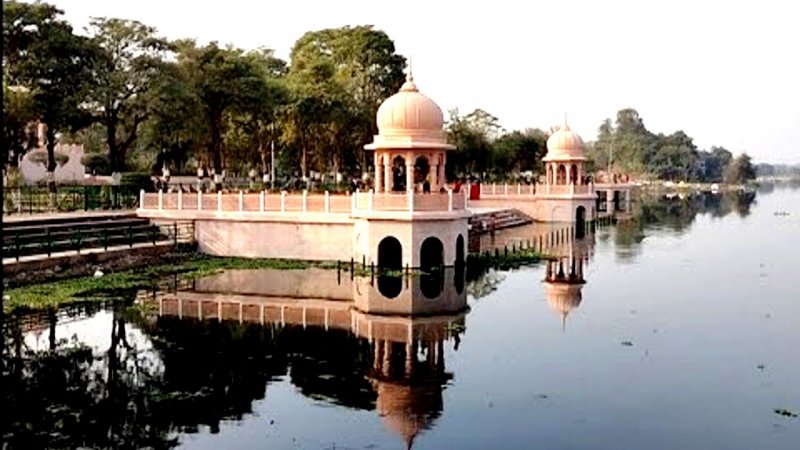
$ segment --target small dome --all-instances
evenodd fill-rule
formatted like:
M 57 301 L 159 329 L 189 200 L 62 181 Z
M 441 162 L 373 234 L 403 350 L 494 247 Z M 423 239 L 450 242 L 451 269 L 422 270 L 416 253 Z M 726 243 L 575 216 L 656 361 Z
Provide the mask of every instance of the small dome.
M 566 123 L 557 131 L 551 135 L 547 141 L 548 154 L 542 159 L 546 161 L 557 160 L 587 160 L 584 148 L 584 143 L 580 136 L 569 128 Z
M 365 146 L 366 149 L 389 148 L 439 148 L 452 149 L 451 145 L 447 144 L 444 129 L 444 120 L 442 111 L 434 101 L 419 92 L 410 72 L 405 82 L 399 91 L 384 101 L 378 109 L 377 116 L 378 135 L 374 137 L 374 142 Z

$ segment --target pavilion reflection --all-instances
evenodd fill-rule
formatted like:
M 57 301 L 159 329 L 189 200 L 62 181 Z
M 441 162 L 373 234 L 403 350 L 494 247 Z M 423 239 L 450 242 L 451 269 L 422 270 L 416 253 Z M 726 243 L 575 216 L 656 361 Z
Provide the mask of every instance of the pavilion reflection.
M 562 326 L 562 331 L 566 331 L 566 323 L 568 315 L 575 309 L 579 307 L 582 301 L 582 290 L 586 281 L 584 276 L 585 270 L 593 253 L 595 242 L 595 236 L 592 232 L 579 239 L 570 239 L 546 249 L 546 253 L 552 257 L 545 264 L 545 277 L 543 281 L 546 299 L 550 308 L 561 316 Z
M 420 433 L 432 426 L 443 410 L 442 390 L 454 376 L 445 370 L 445 347 L 451 340 L 457 350 L 468 310 L 464 278 L 464 267 L 423 275 L 393 278 L 388 292 L 380 277 L 346 278 L 334 271 L 311 269 L 300 271 L 263 270 L 232 270 L 195 280 L 184 288 L 169 292 L 158 291 L 140 295 L 139 300 L 158 310 L 153 329 L 157 334 L 160 325 L 173 326 L 176 320 L 219 326 L 259 326 L 276 331 L 278 346 L 287 348 L 275 361 L 286 361 L 285 373 L 291 373 L 293 383 L 306 395 L 316 398 L 326 398 L 337 404 L 377 411 L 386 428 L 398 434 L 409 448 Z

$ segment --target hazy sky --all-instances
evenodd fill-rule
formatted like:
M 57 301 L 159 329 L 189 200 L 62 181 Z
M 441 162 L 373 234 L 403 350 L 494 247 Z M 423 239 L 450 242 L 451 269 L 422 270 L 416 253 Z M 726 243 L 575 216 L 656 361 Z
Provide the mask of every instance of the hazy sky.
M 421 91 L 436 101 L 444 111 L 455 107 L 465 114 L 479 107 L 497 116 L 505 129 L 557 126 L 567 112 L 571 127 L 588 140 L 594 140 L 601 120 L 628 106 L 638 110 L 649 130 L 667 134 L 680 129 L 693 137 L 701 150 L 719 144 L 736 153 L 747 151 L 756 161 L 800 163 L 800 26 L 794 3 L 781 0 L 706 2 L 699 0 L 675 0 L 658 2 L 607 0 L 533 2 L 497 0 L 470 4 L 464 1 L 308 1 L 304 0 L 260 1 L 231 0 L 210 2 L 175 0 L 49 0 L 61 8 L 77 29 L 82 29 L 92 15 L 136 19 L 155 27 L 167 38 L 194 37 L 202 43 L 213 40 L 245 48 L 270 47 L 286 59 L 293 44 L 305 31 L 348 25 L 370 24 L 388 33 L 401 54 L 412 57 L 415 78 Z

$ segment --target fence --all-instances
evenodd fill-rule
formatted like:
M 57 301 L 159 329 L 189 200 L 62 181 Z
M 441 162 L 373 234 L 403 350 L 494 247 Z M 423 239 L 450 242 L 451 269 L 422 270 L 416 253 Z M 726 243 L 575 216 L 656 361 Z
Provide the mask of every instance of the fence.
M 148 223 L 132 224 L 121 227 L 103 227 L 88 229 L 74 229 L 51 231 L 50 227 L 42 226 L 33 231 L 21 232 L 4 232 L 3 241 L 3 256 L 18 259 L 23 256 L 36 255 L 45 255 L 50 258 L 53 254 L 73 251 L 80 255 L 82 251 L 93 249 L 100 249 L 107 250 L 111 247 L 126 246 L 130 248 L 137 244 L 152 243 L 152 245 L 162 245 L 169 242 L 176 246 L 194 241 L 194 226 L 192 221 L 178 221 L 170 223 L 152 224 Z
M 4 188 L 3 210 L 4 214 L 28 214 L 48 212 L 65 212 L 82 210 L 86 211 L 100 209 L 135 209 L 138 205 L 138 190 L 137 186 L 82 185 L 84 186 L 58 186 L 55 193 L 50 192 L 47 187 L 37 187 L 29 186 L 14 188 Z

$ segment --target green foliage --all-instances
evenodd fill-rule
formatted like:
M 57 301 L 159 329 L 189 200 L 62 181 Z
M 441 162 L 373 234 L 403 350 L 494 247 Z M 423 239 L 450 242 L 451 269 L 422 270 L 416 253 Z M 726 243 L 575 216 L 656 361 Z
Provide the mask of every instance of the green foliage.
M 120 185 L 127 187 L 136 191 L 143 190 L 150 192 L 154 191 L 154 186 L 151 178 L 148 173 L 134 172 L 121 173 Z
M 2 148 L 4 165 L 17 166 L 21 156 L 37 145 L 37 139 L 34 128 L 30 124 L 36 120 L 36 112 L 34 108 L 33 97 L 28 89 L 20 86 L 9 87 L 4 76 L 3 85 L 3 143 Z
M 107 156 L 103 154 L 95 153 L 91 153 L 83 156 L 81 162 L 86 168 L 87 173 L 93 173 L 99 175 L 111 175 L 112 169 Z
M 756 178 L 756 171 L 754 166 L 752 165 L 750 157 L 745 153 L 734 159 L 726 168 L 724 172 L 724 182 L 731 184 L 743 184 Z
M 44 3 L 30 4 L 7 0 L 4 4 L 4 75 L 12 85 L 23 85 L 32 93 L 33 108 L 37 116 L 46 126 L 47 149 L 48 155 L 47 170 L 53 172 L 57 165 L 54 153 L 57 132 L 80 128 L 86 124 L 84 112 L 81 105 L 86 101 L 88 90 L 92 81 L 93 70 L 98 59 L 97 48 L 86 38 L 73 34 L 71 26 L 60 17 L 61 11 Z
M 482 177 L 486 176 L 497 179 L 505 179 L 514 174 L 518 174 L 523 171 L 531 171 L 535 174 L 541 171 L 541 159 L 546 153 L 546 142 L 549 135 L 539 129 L 528 129 L 521 131 L 504 132 L 497 118 L 482 110 L 478 109 L 462 117 L 457 110 L 450 111 L 450 118 L 447 125 L 448 141 L 456 147 L 456 151 L 448 158 L 447 174 L 450 178 L 470 174 Z
M 112 170 L 123 171 L 126 166 L 126 153 L 137 138 L 139 127 L 146 120 L 149 100 L 149 93 L 162 63 L 162 54 L 167 48 L 166 41 L 157 37 L 155 29 L 136 21 L 111 18 L 93 18 L 90 23 L 89 31 L 92 36 L 92 42 L 98 49 L 98 60 L 94 68 L 93 85 L 88 98 L 95 120 L 103 124 L 106 132 L 106 144 L 109 154 L 109 160 Z
M 309 170 L 357 173 L 366 169 L 363 147 L 375 133 L 375 116 L 380 103 L 399 89 L 403 80 L 402 69 L 406 59 L 396 53 L 393 41 L 383 32 L 368 26 L 357 26 L 307 32 L 295 44 L 291 53 L 291 64 L 287 77 L 288 85 L 291 90 L 291 102 L 282 110 L 281 119 L 282 141 L 292 154 L 291 160 L 299 163 L 302 175 L 307 175 Z
M 117 297 L 122 293 L 149 287 L 166 274 L 179 273 L 186 278 L 192 278 L 210 274 L 227 269 L 261 269 L 266 268 L 282 270 L 299 270 L 313 267 L 333 270 L 337 267 L 335 263 L 325 262 L 273 259 L 223 258 L 191 253 L 184 255 L 178 254 L 161 264 L 147 268 L 107 274 L 100 278 L 84 277 L 48 283 L 32 285 L 10 289 L 5 292 L 10 298 L 4 302 L 4 311 L 9 312 L 48 309 L 78 302 L 106 300 Z

